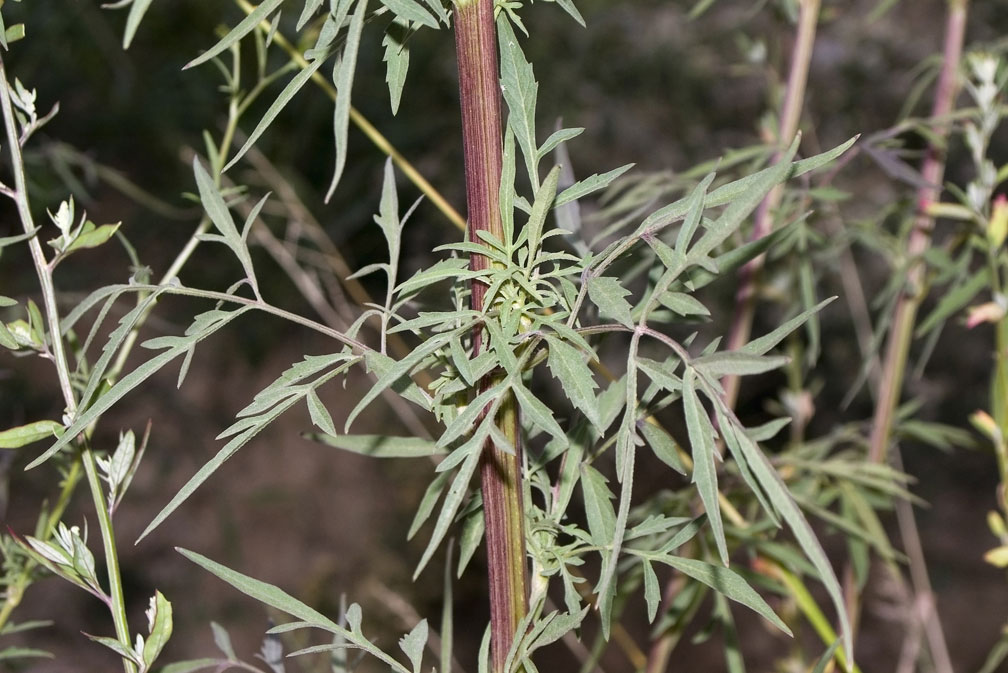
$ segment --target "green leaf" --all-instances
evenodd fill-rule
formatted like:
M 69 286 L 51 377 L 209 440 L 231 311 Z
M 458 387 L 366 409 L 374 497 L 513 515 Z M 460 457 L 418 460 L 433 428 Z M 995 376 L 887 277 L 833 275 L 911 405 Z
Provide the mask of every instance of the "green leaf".
M 738 349 L 738 351 L 754 355 L 762 355 L 772 349 L 792 332 L 803 324 L 811 316 L 836 299 L 834 295 L 786 322 L 771 332 L 750 342 Z
M 123 49 L 129 48 L 141 21 L 147 11 L 153 0 L 133 0 L 127 18 L 123 40 Z
M 274 586 L 242 574 L 195 552 L 183 548 L 175 547 L 177 551 L 189 560 L 226 582 L 243 593 L 262 603 L 310 624 L 338 633 L 346 631 L 319 612 Z
M 728 568 L 698 560 L 674 556 L 662 557 L 662 562 L 703 583 L 731 599 L 748 607 L 765 618 L 787 635 L 793 635 L 790 630 L 763 599 L 741 576 Z
M 94 248 L 104 244 L 118 231 L 121 223 L 107 224 L 96 227 L 93 222 L 86 222 L 81 231 L 74 239 L 65 251 L 68 253 L 76 250 Z
M 392 31 L 398 28 L 394 23 L 383 38 L 382 43 L 384 50 L 383 60 L 386 64 L 386 80 L 389 90 L 392 115 L 396 115 L 399 108 L 409 66 L 410 54 L 404 42 L 399 39 L 398 35 L 393 35 Z
M 310 389 L 306 395 L 306 401 L 309 411 L 310 417 L 314 425 L 330 436 L 334 436 L 338 434 L 334 426 L 332 418 L 328 410 L 319 398 L 315 389 Z
M 437 445 L 435 441 L 418 437 L 401 437 L 385 435 L 353 435 L 339 434 L 334 432 L 327 434 L 308 434 L 307 438 L 330 446 L 363 455 L 379 458 L 409 458 L 426 457 L 438 455 L 446 455 L 449 451 Z
M 552 410 L 521 384 L 517 382 L 513 382 L 511 387 L 526 419 L 550 434 L 561 442 L 567 442 L 566 434 L 554 418 Z
M 416 22 L 434 29 L 439 29 L 437 19 L 433 16 L 422 6 L 414 0 L 380 0 L 381 3 L 387 7 L 398 17 L 407 21 Z
M 684 375 L 682 397 L 688 433 L 694 461 L 692 481 L 695 483 L 708 516 L 722 563 L 728 566 L 728 554 L 719 504 L 715 458 L 717 451 L 715 444 L 713 426 L 697 395 L 695 384 L 696 377 L 694 371 L 690 370 Z
M 422 662 L 423 651 L 428 639 L 428 625 L 426 619 L 423 619 L 406 635 L 399 639 L 399 645 L 400 647 L 410 660 L 413 667 L 413 673 L 420 673 Z
M 366 12 L 367 0 L 359 0 L 348 29 L 344 50 L 333 74 L 333 81 L 337 90 L 334 109 L 335 164 L 333 177 L 325 197 L 326 203 L 330 200 L 340 180 L 345 166 L 347 150 L 347 141 L 350 111 L 351 91 L 353 84 L 357 58 Z
M 230 312 L 220 312 L 223 316 L 218 320 L 202 325 L 200 329 L 184 338 L 180 338 L 177 343 L 135 369 L 117 382 L 85 409 L 79 411 L 78 415 L 66 429 L 61 438 L 41 455 L 30 463 L 26 469 L 34 468 L 47 460 L 83 431 L 123 397 L 173 360 L 185 354 L 193 342 L 203 339 L 252 308 L 245 306 Z
M 21 447 L 43 439 L 58 437 L 62 434 L 63 425 L 55 421 L 47 420 L 42 420 L 16 427 L 0 432 L 0 449 L 12 449 Z
M 471 439 L 455 451 L 465 452 L 466 456 L 455 476 L 445 498 L 429 542 L 414 572 L 414 580 L 421 573 L 444 538 L 469 489 L 469 483 L 482 455 L 484 445 L 489 435 L 488 425 L 492 425 L 493 419 L 488 417 L 481 425 Z
M 710 312 L 701 302 L 691 295 L 679 292 L 667 291 L 658 295 L 658 299 L 660 303 L 679 315 L 686 316 L 698 315 L 705 316 L 709 316 Z
M 615 320 L 625 326 L 632 329 L 633 325 L 631 316 L 632 306 L 623 298 L 631 293 L 621 285 L 617 279 L 606 276 L 592 276 L 587 281 L 589 298 L 598 307 L 601 316 Z
M 595 174 L 568 187 L 556 197 L 554 207 L 559 207 L 582 198 L 587 195 L 607 187 L 616 179 L 632 168 L 636 164 L 630 163 L 602 174 Z
M 280 113 L 300 90 L 305 85 L 324 62 L 324 58 L 317 58 L 300 71 L 291 79 L 265 112 L 255 128 L 242 146 L 224 167 L 221 172 L 225 172 L 237 163 L 258 140 Z
M 761 450 L 743 433 L 736 433 L 740 449 L 750 470 L 773 505 L 788 524 L 805 555 L 815 568 L 833 603 L 839 619 L 848 661 L 852 660 L 852 642 L 850 625 L 840 585 L 825 553 L 814 532 L 788 491 L 783 481 Z
M 184 66 L 183 69 L 194 67 L 211 59 L 223 52 L 253 30 L 285 1 L 283 0 L 264 0 L 223 38 L 207 51 Z
M 582 127 L 572 128 L 560 129 L 551 134 L 538 150 L 537 155 L 537 161 L 540 161 L 558 146 L 580 135 L 586 130 Z
M 546 217 L 551 207 L 557 187 L 561 167 L 555 166 L 550 172 L 536 193 L 533 205 L 525 231 L 528 237 L 528 246 L 530 253 L 530 261 L 538 254 L 542 239 L 543 229 Z
M 637 424 L 639 429 L 644 438 L 651 447 L 656 456 L 664 463 L 681 474 L 686 475 L 687 471 L 678 453 L 678 446 L 674 439 L 661 427 L 645 420 Z
M 239 260 L 249 281 L 254 283 L 255 275 L 251 257 L 246 243 L 237 230 L 229 210 L 221 193 L 197 157 L 193 157 L 193 168 L 201 201 L 207 213 L 221 235 L 220 240 L 228 246 Z
M 173 628 L 172 608 L 171 604 L 160 591 L 156 591 L 148 611 L 149 634 L 144 643 L 142 658 L 145 666 L 149 669 L 163 649 L 171 636 Z
M 790 357 L 782 356 L 759 356 L 741 351 L 722 351 L 699 357 L 694 359 L 691 364 L 697 371 L 701 371 L 713 379 L 728 375 L 746 376 L 759 374 L 779 368 L 790 361 Z
M 509 110 L 508 123 L 512 130 L 525 159 L 527 171 L 533 188 L 538 190 L 539 182 L 536 159 L 539 150 L 535 138 L 535 115 L 538 83 L 536 81 L 531 64 L 526 60 L 515 35 L 508 21 L 497 21 L 500 56 L 501 83 L 502 93 Z
M 649 623 L 654 623 L 661 600 L 661 593 L 657 576 L 650 562 L 646 559 L 642 561 L 642 565 L 644 576 L 644 590 Z
M 594 391 L 598 386 L 589 367 L 584 360 L 580 351 L 576 348 L 560 340 L 547 335 L 546 340 L 549 346 L 547 365 L 553 375 L 560 383 L 565 394 L 575 407 L 582 412 L 600 433 L 605 429 L 601 427 L 601 418 L 597 399 Z
M 588 527 L 593 541 L 596 546 L 603 547 L 610 543 L 615 532 L 616 516 L 611 500 L 613 497 L 602 474 L 587 463 L 583 463 L 580 467 L 581 476 L 580 483 L 583 496 Z

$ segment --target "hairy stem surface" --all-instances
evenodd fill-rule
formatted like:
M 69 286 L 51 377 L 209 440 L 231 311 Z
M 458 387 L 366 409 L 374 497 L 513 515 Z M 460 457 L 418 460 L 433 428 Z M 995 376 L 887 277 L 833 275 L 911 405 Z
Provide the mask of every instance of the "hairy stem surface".
M 468 239 L 478 243 L 477 231 L 486 231 L 503 240 L 499 195 L 502 166 L 502 132 L 493 0 L 470 0 L 457 3 L 454 9 L 462 120 L 468 215 Z M 492 671 L 502 672 L 520 621 L 527 613 L 528 581 L 525 560 L 524 509 L 522 500 L 520 427 L 517 404 L 513 398 L 503 402 L 496 422 L 514 448 L 513 452 L 504 452 L 488 440 L 481 463 L 481 480 L 487 545 L 491 626 L 491 651 Z M 474 281 L 471 290 L 471 308 L 483 312 L 486 286 Z M 488 269 L 489 259 L 475 253 L 470 258 L 470 267 L 474 270 Z M 478 330 L 473 336 L 473 350 L 476 355 L 484 348 L 483 333 Z M 494 383 L 492 374 L 482 384 L 483 390 Z

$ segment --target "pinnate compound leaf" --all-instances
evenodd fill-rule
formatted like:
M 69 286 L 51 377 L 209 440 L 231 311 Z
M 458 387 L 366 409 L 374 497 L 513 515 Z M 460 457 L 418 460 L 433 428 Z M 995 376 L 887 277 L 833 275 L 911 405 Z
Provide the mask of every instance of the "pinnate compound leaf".
M 696 392 L 696 375 L 691 369 L 684 377 L 682 397 L 688 434 L 694 461 L 692 481 L 695 483 L 708 516 L 722 563 L 728 566 L 728 554 L 719 504 L 715 458 L 717 451 L 714 438 L 714 428 Z
M 748 607 L 765 618 L 787 635 L 793 635 L 790 630 L 765 601 L 739 574 L 729 568 L 694 559 L 672 556 L 662 558 L 662 562 L 703 583 L 729 598 Z
M 546 340 L 549 345 L 548 366 L 554 377 L 558 379 L 565 394 L 575 407 L 582 412 L 599 432 L 603 431 L 597 398 L 594 391 L 598 386 L 589 367 L 584 360 L 580 351 L 576 348 L 558 339 L 547 336 Z
M 185 65 L 183 69 L 194 67 L 207 61 L 217 56 L 255 29 L 258 24 L 268 18 L 285 0 L 264 0 L 223 38 L 207 51 Z

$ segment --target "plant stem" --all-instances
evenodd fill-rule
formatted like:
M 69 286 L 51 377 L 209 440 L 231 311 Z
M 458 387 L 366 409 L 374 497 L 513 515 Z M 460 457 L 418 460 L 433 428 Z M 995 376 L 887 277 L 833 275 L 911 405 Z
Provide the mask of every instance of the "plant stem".
M 503 240 L 499 195 L 502 166 L 502 140 L 495 25 L 492 0 L 458 0 L 454 8 L 468 210 L 468 240 L 478 242 L 477 232 L 483 230 Z M 481 464 L 481 480 L 487 545 L 491 622 L 491 671 L 502 673 L 520 621 L 528 612 L 528 583 L 525 559 L 524 512 L 521 476 L 521 455 L 519 411 L 512 396 L 503 402 L 496 422 L 514 448 L 513 452 L 504 452 L 488 440 Z M 485 285 L 474 281 L 471 288 L 471 308 L 483 312 Z M 489 260 L 484 255 L 472 254 L 469 266 L 476 271 L 488 268 Z M 483 332 L 473 333 L 473 354 L 478 354 L 483 347 Z M 493 384 L 492 375 L 480 384 L 484 390 Z
M 51 355 L 64 399 L 67 417 L 73 417 L 78 409 L 60 327 L 60 321 L 53 280 L 53 265 L 47 262 L 37 233 L 28 240 L 30 252 L 38 275 L 50 340 Z M 16 126 L 16 119 L 11 100 L 11 93 L 3 61 L 0 57 L 0 105 L 2 109 L 14 180 L 14 199 L 22 225 L 26 233 L 36 232 L 29 202 L 20 138 Z M 132 647 L 126 616 L 114 539 L 107 509 L 103 505 L 96 511 L 100 521 L 112 598 L 110 606 L 119 642 L 128 650 Z M 81 456 L 96 505 L 104 502 L 102 487 L 97 475 L 93 453 L 85 441 Z M 134 663 L 123 658 L 125 673 L 135 673 L 137 669 Z
M 904 291 L 896 305 L 886 352 L 879 394 L 874 414 L 868 458 L 876 463 L 884 461 L 891 434 L 894 413 L 899 401 L 904 373 L 917 310 L 924 297 L 925 269 L 922 258 L 930 245 L 934 219 L 927 212 L 930 205 L 940 199 L 945 165 L 945 144 L 949 131 L 949 125 L 945 118 L 951 112 L 958 89 L 958 74 L 966 24 L 967 0 L 949 0 L 949 11 L 946 23 L 942 68 L 937 85 L 931 116 L 933 123 L 933 139 L 928 147 L 922 168 L 922 185 L 917 192 L 917 212 L 907 245 L 906 256 L 909 267 Z
M 816 31 L 820 10 L 820 0 L 802 0 L 800 4 L 797 32 L 791 58 L 791 64 L 780 116 L 777 141 L 778 147 L 785 147 L 790 144 L 797 132 L 807 85 L 809 67 L 816 36 Z M 748 342 L 751 332 L 756 300 L 756 287 L 759 275 L 765 263 L 765 255 L 759 255 L 739 270 L 739 283 L 735 303 L 735 310 L 727 342 L 727 350 L 736 350 Z M 751 236 L 753 241 L 763 238 L 773 230 L 773 213 L 779 205 L 783 194 L 783 185 L 777 185 L 767 195 L 758 207 Z M 725 401 L 730 408 L 734 408 L 738 395 L 740 380 L 739 376 L 726 376 L 722 382 L 725 392 Z M 772 163 L 779 162 L 781 151 L 777 149 Z

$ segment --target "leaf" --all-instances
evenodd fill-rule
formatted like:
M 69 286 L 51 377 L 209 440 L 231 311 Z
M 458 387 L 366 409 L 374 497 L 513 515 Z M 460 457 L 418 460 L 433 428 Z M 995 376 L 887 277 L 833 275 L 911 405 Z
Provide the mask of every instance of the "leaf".
M 324 62 L 324 58 L 317 58 L 300 71 L 291 79 L 265 112 L 255 128 L 248 137 L 244 144 L 223 168 L 221 172 L 226 172 L 240 160 L 254 145 L 280 113 L 300 90 L 311 78 Z
M 327 434 L 308 434 L 307 438 L 330 446 L 363 455 L 379 458 L 409 458 L 426 457 L 438 455 L 445 455 L 449 452 L 434 441 L 418 437 L 401 437 L 385 435 L 353 435 L 339 434 L 334 432 Z
M 315 389 L 310 389 L 306 395 L 306 401 L 309 411 L 310 417 L 314 425 L 330 436 L 334 436 L 338 434 L 334 426 L 332 418 L 328 410 L 319 398 Z
M 423 619 L 406 635 L 399 639 L 399 645 L 400 647 L 410 660 L 414 673 L 419 673 L 422 663 L 423 650 L 427 643 L 428 637 L 428 627 L 427 620 Z
M 649 624 L 654 622 L 661 599 L 661 594 L 657 576 L 650 562 L 646 559 L 642 561 L 644 577 L 644 588 Z
M 532 210 L 525 228 L 528 238 L 528 246 L 530 253 L 530 260 L 538 255 L 542 239 L 543 229 L 546 217 L 551 207 L 557 187 L 561 167 L 555 166 L 550 172 L 536 193 Z
M 191 68 L 210 60 L 236 43 L 253 30 L 285 1 L 283 0 L 264 0 L 223 38 L 207 51 L 184 66 L 183 69 Z
M 193 168 L 201 201 L 206 211 L 217 229 L 221 234 L 220 240 L 230 248 L 242 265 L 248 280 L 254 283 L 255 275 L 251 257 L 246 243 L 237 230 L 229 210 L 219 190 L 197 157 L 193 157 Z
M 554 207 L 559 207 L 582 198 L 587 195 L 607 187 L 616 179 L 632 168 L 636 164 L 630 163 L 602 174 L 595 174 L 570 186 L 557 195 Z
M 550 135 L 539 148 L 537 154 L 537 160 L 540 161 L 552 151 L 562 144 L 582 134 L 586 130 L 582 127 L 559 129 Z
M 129 48 L 141 21 L 147 11 L 153 0 L 133 0 L 127 18 L 123 40 L 123 49 Z
M 399 108 L 406 78 L 408 72 L 410 56 L 408 48 L 398 36 L 390 32 L 398 27 L 394 23 L 383 38 L 384 54 L 383 59 L 386 64 L 386 80 L 389 90 L 392 115 L 396 115 Z
M 613 319 L 632 330 L 633 324 L 631 316 L 632 306 L 623 298 L 631 293 L 624 288 L 617 279 L 606 276 L 591 276 L 587 281 L 589 298 L 598 307 L 601 316 Z
M 414 0 L 380 0 L 381 3 L 387 7 L 398 17 L 407 21 L 416 22 L 434 29 L 438 29 L 439 27 L 437 20 L 430 12 Z
M 740 376 L 761 374 L 778 368 L 789 362 L 791 358 L 784 356 L 759 356 L 740 351 L 722 351 L 699 357 L 694 359 L 691 364 L 697 370 L 712 378 L 718 378 L 728 375 L 735 375 Z
M 346 632 L 341 627 L 317 611 L 273 585 L 261 581 L 242 574 L 195 552 L 183 548 L 175 547 L 177 551 L 189 560 L 226 582 L 243 593 L 258 601 L 310 624 L 335 632 Z
M 466 457 L 457 472 L 447 493 L 430 539 L 426 548 L 413 574 L 414 580 L 418 577 L 445 536 L 463 500 L 468 492 L 469 482 L 477 467 L 489 432 L 486 426 L 491 423 L 493 419 L 489 418 L 482 423 L 480 427 L 470 440 L 456 450 L 466 452 Z
M 172 608 L 171 604 L 160 591 L 156 591 L 148 611 L 149 629 L 149 635 L 145 640 L 142 652 L 142 658 L 145 666 L 149 669 L 163 649 L 171 636 L 173 628 Z
M 525 387 L 517 382 L 513 382 L 511 387 L 520 406 L 525 419 L 547 432 L 562 442 L 567 442 L 566 434 L 555 419 L 550 408 L 546 405 Z
M 349 125 L 351 93 L 356 67 L 356 62 L 366 11 L 367 0 L 359 0 L 348 29 L 344 50 L 333 74 L 333 81 L 337 90 L 334 109 L 334 126 L 335 160 L 334 174 L 325 197 L 327 203 L 331 198 L 342 175 L 346 163 L 348 129 Z
M 662 462 L 681 474 L 686 475 L 686 468 L 678 454 L 678 446 L 674 439 L 660 426 L 646 420 L 639 423 L 638 427 L 655 454 Z
M 13 449 L 55 436 L 59 437 L 62 433 L 63 425 L 55 421 L 47 420 L 42 420 L 23 425 L 0 432 L 0 449 Z
M 612 496 L 605 479 L 596 469 L 584 462 L 580 467 L 581 477 L 580 481 L 588 527 L 593 541 L 596 546 L 604 547 L 610 543 L 615 531 L 616 516 L 611 500 Z
M 123 397 L 173 360 L 185 354 L 192 342 L 205 338 L 251 308 L 242 307 L 230 312 L 224 312 L 221 320 L 203 326 L 203 328 L 185 338 L 180 338 L 178 343 L 138 367 L 117 382 L 77 416 L 64 432 L 61 438 L 41 455 L 29 464 L 25 469 L 31 469 L 46 461 L 78 435 Z
M 706 412 L 700 402 L 695 385 L 696 375 L 690 370 L 684 375 L 682 398 L 685 414 L 685 418 L 694 461 L 692 481 L 695 483 L 708 516 L 722 563 L 728 566 L 728 553 L 719 507 L 715 458 L 717 450 L 714 439 L 714 429 Z
M 738 351 L 754 355 L 763 355 L 778 344 L 792 332 L 803 324 L 811 316 L 836 299 L 834 295 L 786 322 L 771 332 L 750 342 L 738 349 Z
M 786 634 L 793 636 L 792 632 L 774 612 L 761 596 L 737 573 L 725 567 L 698 560 L 674 556 L 662 557 L 662 562 L 709 586 L 719 593 L 751 609 L 765 618 Z
M 598 386 L 590 369 L 583 359 L 580 350 L 558 339 L 547 335 L 546 340 L 549 346 L 547 365 L 553 375 L 560 383 L 564 393 L 576 408 L 583 413 L 600 433 L 605 429 L 601 427 L 601 418 L 597 399 L 594 391 Z
M 515 35 L 508 21 L 497 21 L 497 28 L 501 61 L 500 65 L 502 94 L 509 109 L 508 124 L 511 128 L 524 157 L 532 188 L 538 189 L 539 183 L 536 160 L 538 148 L 535 137 L 535 115 L 538 83 L 536 81 L 531 64 L 526 60 Z
M 852 660 L 852 638 L 851 629 L 840 585 L 825 553 L 814 532 L 788 491 L 783 481 L 761 450 L 743 433 L 736 433 L 740 449 L 751 472 L 783 519 L 787 522 L 804 553 L 815 568 L 830 597 L 837 612 L 844 641 L 845 653 L 848 661 Z

